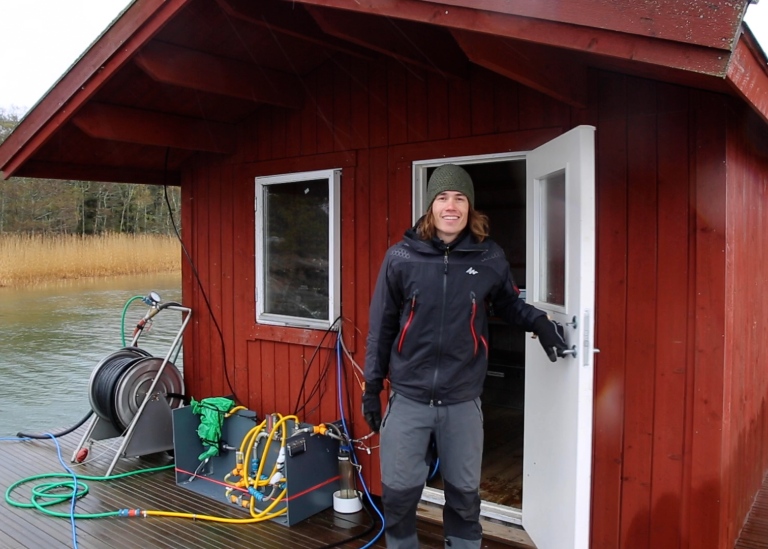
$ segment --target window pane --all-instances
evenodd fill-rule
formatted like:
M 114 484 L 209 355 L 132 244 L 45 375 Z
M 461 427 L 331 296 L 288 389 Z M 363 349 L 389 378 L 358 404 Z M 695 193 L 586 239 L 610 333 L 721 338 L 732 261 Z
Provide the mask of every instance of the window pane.
M 540 236 L 539 293 L 538 297 L 539 301 L 561 306 L 565 306 L 565 174 L 564 170 L 550 175 L 538 182 L 541 187 L 541 204 L 539 224 Z
M 265 289 L 265 313 L 316 319 L 327 319 L 329 315 L 329 189 L 328 178 L 291 183 L 268 185 L 264 187 L 264 203 L 265 211 L 264 242 L 266 274 Z

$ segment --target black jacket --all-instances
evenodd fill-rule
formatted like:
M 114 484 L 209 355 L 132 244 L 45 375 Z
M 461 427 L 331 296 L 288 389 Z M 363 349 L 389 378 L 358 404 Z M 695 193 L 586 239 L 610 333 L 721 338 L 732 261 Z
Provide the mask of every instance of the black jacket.
M 382 264 L 371 303 L 365 366 L 366 387 L 376 391 L 388 375 L 393 391 L 414 400 L 435 405 L 444 405 L 467 401 L 480 396 L 487 368 L 488 350 L 488 305 L 492 306 L 494 314 L 531 332 L 534 320 L 546 313 L 519 299 L 519 292 L 512 279 L 509 265 L 500 246 L 490 240 L 480 243 L 467 231 L 449 246 L 437 239 L 430 242 L 419 239 L 413 227 L 406 232 L 403 240 L 389 249 Z

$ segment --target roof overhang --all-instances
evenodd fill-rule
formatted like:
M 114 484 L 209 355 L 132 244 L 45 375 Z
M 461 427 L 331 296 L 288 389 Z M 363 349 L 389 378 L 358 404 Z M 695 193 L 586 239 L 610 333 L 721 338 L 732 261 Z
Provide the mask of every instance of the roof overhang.
M 0 147 L 0 168 L 4 177 L 17 176 L 151 183 L 178 183 L 181 166 L 194 154 L 231 154 L 235 126 L 267 109 L 300 109 L 306 102 L 300 79 L 336 55 L 369 60 L 384 55 L 449 78 L 462 78 L 472 62 L 578 108 L 587 105 L 587 71 L 594 67 L 738 96 L 768 123 L 768 72 L 765 53 L 742 23 L 748 0 L 734 2 L 711 0 L 547 0 L 260 0 L 135 0 L 36 105 Z

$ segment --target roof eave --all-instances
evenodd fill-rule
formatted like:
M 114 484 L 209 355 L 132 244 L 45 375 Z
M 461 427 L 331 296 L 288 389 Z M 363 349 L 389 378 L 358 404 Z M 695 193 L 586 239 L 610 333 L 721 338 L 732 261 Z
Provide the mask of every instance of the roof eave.
M 737 42 L 735 50 L 730 57 L 725 78 L 732 90 L 746 102 L 764 121 L 768 124 L 768 59 L 765 52 L 760 46 L 752 33 L 747 27 L 743 27 L 741 38 Z
M 704 43 L 690 43 L 677 36 L 673 38 L 578 24 L 569 21 L 530 17 L 512 12 L 488 11 L 467 7 L 467 0 L 447 0 L 443 6 L 436 0 L 289 0 L 319 9 L 358 13 L 441 26 L 449 30 L 471 61 L 574 106 L 583 106 L 585 97 L 577 88 L 587 67 L 603 68 L 684 85 L 690 85 L 727 93 L 732 90 L 725 81 L 731 57 L 737 46 L 745 4 L 740 12 L 734 6 L 728 13 L 728 19 L 723 21 L 719 39 Z M 570 51 L 575 57 L 567 59 L 552 53 L 558 51 Z M 512 54 L 523 44 L 529 44 L 521 57 Z M 544 75 L 536 67 L 556 67 Z M 526 68 L 525 59 L 529 59 L 532 70 Z
M 100 87 L 134 55 L 136 51 L 161 29 L 172 17 L 191 0 L 135 0 L 132 4 L 46 94 L 21 122 L 0 147 L 0 173 L 3 179 L 11 177 L 43 146 L 60 127 L 73 117 L 76 112 L 98 91 Z

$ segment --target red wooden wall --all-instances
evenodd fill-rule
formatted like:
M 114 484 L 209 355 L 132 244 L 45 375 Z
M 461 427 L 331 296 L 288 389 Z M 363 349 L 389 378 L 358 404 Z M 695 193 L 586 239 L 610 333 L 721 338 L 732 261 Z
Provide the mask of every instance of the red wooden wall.
M 766 321 L 768 317 L 768 294 L 763 285 L 768 278 L 768 136 L 762 125 L 752 114 L 738 111 L 728 113 L 727 168 L 728 189 L 726 195 L 727 239 L 726 260 L 728 267 L 725 284 L 726 329 L 725 414 L 724 443 L 728 449 L 723 463 L 725 508 L 723 512 L 730 535 L 738 532 L 743 522 L 739 521 L 748 511 L 755 484 L 762 480 L 768 461 L 768 357 Z
M 754 115 L 736 111 L 725 97 L 618 75 L 601 74 L 591 110 L 596 110 L 598 228 L 596 345 L 601 351 L 596 360 L 592 547 L 732 548 L 768 465 L 768 441 L 765 400 L 768 395 L 768 370 L 761 350 L 768 344 L 765 315 L 768 297 L 759 285 L 768 275 L 764 254 L 767 211 L 768 134 Z
M 196 312 L 185 342 L 185 375 L 195 398 L 231 393 L 260 413 L 292 413 L 299 402 L 301 419 L 312 422 L 337 420 L 334 338 L 321 332 L 255 325 L 253 179 L 260 175 L 342 167 L 342 309 L 344 338 L 356 361 L 363 363 L 369 297 L 383 254 L 410 223 L 411 162 L 416 159 L 531 149 L 578 124 L 587 123 L 597 127 L 597 303 L 594 444 L 592 548 L 727 548 L 736 535 L 768 462 L 764 396 L 768 377 L 761 368 L 760 348 L 766 348 L 765 305 L 758 282 L 763 271 L 764 226 L 766 156 L 749 146 L 724 97 L 610 73 L 593 73 L 588 110 L 572 110 L 536 92 L 477 68 L 468 80 L 450 80 L 389 61 L 373 63 L 335 59 L 305 81 L 308 99 L 302 111 L 266 110 L 240 127 L 238 154 L 228 159 L 201 159 L 185 173 L 183 183 L 185 241 L 201 283 L 187 265 L 184 269 L 184 296 Z M 344 404 L 356 437 L 368 432 L 359 414 L 360 391 L 348 360 L 344 382 L 352 397 Z M 380 494 L 377 451 L 361 459 L 371 489 Z M 736 466 L 741 460 L 751 460 L 745 471 Z

